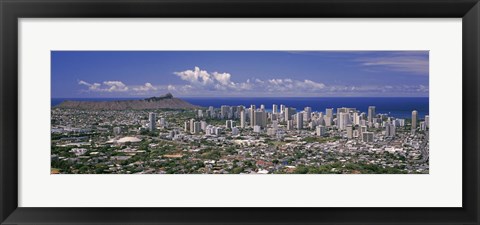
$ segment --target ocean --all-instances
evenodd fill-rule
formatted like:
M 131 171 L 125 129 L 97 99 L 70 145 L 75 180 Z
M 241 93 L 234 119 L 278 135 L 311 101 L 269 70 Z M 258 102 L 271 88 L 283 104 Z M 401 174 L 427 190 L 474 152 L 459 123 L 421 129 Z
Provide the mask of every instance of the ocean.
M 376 113 L 388 114 L 393 117 L 400 118 L 411 118 L 411 112 L 417 109 L 420 119 L 429 114 L 429 97 L 207 97 L 182 97 L 182 99 L 196 105 L 207 107 L 212 106 L 219 109 L 221 105 L 242 105 L 249 107 L 253 104 L 258 108 L 262 103 L 269 112 L 273 104 L 277 104 L 279 108 L 281 104 L 295 108 L 299 111 L 308 106 L 314 111 L 320 111 L 325 112 L 325 108 L 334 108 L 335 113 L 337 108 L 345 107 L 354 108 L 363 112 L 367 113 L 369 106 L 376 106 Z M 125 100 L 144 99 L 142 98 L 56 98 L 52 98 L 51 101 L 52 106 L 57 105 L 66 100 L 85 101 L 102 101 Z

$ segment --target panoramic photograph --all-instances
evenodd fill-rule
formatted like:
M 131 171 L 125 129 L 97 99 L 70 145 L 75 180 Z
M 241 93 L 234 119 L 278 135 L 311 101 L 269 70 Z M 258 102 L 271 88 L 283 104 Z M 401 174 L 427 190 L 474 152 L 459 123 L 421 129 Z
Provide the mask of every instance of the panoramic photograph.
M 429 174 L 429 51 L 51 51 L 51 174 L 316 174 Z

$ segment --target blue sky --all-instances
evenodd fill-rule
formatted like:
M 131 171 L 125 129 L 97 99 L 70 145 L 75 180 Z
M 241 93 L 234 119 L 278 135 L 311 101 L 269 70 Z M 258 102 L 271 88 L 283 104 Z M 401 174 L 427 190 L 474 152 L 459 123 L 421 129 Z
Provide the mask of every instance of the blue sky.
M 99 98 L 152 97 L 171 92 L 174 96 L 195 97 L 218 97 L 239 96 L 278 97 L 282 96 L 297 97 L 428 97 L 429 81 L 429 51 L 259 51 L 51 51 L 51 81 L 53 98 Z

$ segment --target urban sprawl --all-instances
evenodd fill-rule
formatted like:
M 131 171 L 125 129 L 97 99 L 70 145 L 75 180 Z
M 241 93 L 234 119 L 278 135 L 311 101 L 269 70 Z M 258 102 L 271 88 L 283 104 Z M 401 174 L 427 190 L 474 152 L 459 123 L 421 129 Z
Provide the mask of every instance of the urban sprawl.
M 314 112 L 311 107 L 305 107 L 302 111 L 283 105 L 273 105 L 268 111 L 263 104 L 258 109 L 254 104 L 249 107 L 224 105 L 219 108 L 173 109 L 141 110 L 89 110 L 52 108 L 51 115 L 51 174 L 81 174 L 227 174 L 376 174 L 429 173 L 429 115 L 419 119 L 417 111 L 413 110 L 410 118 L 395 118 L 385 114 L 376 114 L 376 106 L 369 106 L 367 112 L 362 112 L 354 108 L 328 108 L 323 112 Z

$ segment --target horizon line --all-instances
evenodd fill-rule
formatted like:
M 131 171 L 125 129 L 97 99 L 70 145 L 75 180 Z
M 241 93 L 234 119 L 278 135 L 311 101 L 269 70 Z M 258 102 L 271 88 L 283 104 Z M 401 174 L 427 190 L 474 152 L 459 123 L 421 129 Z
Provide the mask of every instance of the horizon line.
M 383 96 L 379 97 L 373 96 L 262 96 L 258 97 L 254 96 L 228 96 L 224 97 L 214 96 L 172 96 L 175 98 L 429 98 L 429 96 Z M 128 99 L 126 98 L 134 99 L 138 99 L 156 97 L 160 97 L 158 96 L 148 96 L 150 97 L 144 96 L 146 97 L 49 97 L 52 99 L 104 99 L 108 98 L 109 99 Z

